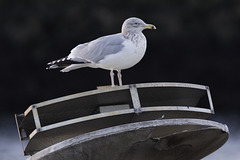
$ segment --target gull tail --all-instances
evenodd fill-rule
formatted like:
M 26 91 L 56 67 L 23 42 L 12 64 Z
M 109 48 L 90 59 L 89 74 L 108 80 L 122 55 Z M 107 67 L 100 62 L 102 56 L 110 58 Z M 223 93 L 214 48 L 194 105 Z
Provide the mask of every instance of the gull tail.
M 69 72 L 69 71 L 85 67 L 89 67 L 88 66 L 90 63 L 84 60 L 77 58 L 73 58 L 66 57 L 50 62 L 47 65 L 49 66 L 45 69 L 55 69 L 60 68 L 58 69 L 64 68 L 60 71 L 63 72 Z

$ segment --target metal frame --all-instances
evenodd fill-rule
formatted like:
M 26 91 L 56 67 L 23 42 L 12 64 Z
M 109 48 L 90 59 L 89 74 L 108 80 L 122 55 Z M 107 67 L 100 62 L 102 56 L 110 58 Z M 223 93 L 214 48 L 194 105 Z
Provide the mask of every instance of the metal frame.
M 207 85 L 206 88 L 206 89 L 209 102 L 210 108 L 210 109 L 213 115 L 215 113 L 213 103 L 211 96 L 210 89 Z
M 36 129 L 32 134 L 29 135 L 30 139 L 36 134 L 39 132 L 50 130 L 61 127 L 73 124 L 89 121 L 107 117 L 121 115 L 129 114 L 133 114 L 136 113 L 135 109 L 125 109 L 127 110 L 122 110 L 109 112 L 97 114 L 89 115 L 90 116 L 81 117 L 65 121 L 41 127 L 40 129 Z M 194 107 L 180 106 L 156 106 L 152 107 L 147 107 L 141 108 L 141 113 L 151 112 L 168 111 L 183 111 L 194 112 L 211 113 L 208 109 Z
M 178 128 L 179 126 L 183 126 L 183 130 L 181 133 L 184 134 L 188 132 L 201 131 L 199 130 L 192 130 L 188 131 L 184 129 L 184 126 L 199 126 L 199 128 L 203 128 L 211 130 L 220 130 L 222 133 L 221 137 L 222 136 L 223 138 L 219 140 L 223 142 L 221 143 L 225 143 L 229 135 L 229 131 L 227 126 L 223 124 L 216 122 L 207 120 L 193 119 L 169 119 L 165 120 L 159 120 L 140 122 L 111 127 L 112 128 L 107 128 L 100 130 L 77 136 L 78 137 L 71 138 L 61 142 L 53 145 L 43 150 L 36 153 L 36 154 L 26 160 L 50 158 L 49 157 L 49 155 L 53 154 L 58 155 L 66 149 L 71 147 L 72 148 L 77 146 L 83 144 L 87 143 L 88 144 L 95 139 L 99 139 L 104 138 L 103 142 L 104 141 L 106 141 L 106 137 L 122 135 L 127 137 L 129 140 L 128 134 L 126 133 L 137 132 L 142 131 L 150 128 L 152 130 L 151 131 L 156 128 L 161 128 L 157 130 L 164 130 L 163 133 L 166 129 L 163 127 L 171 126 L 175 128 Z M 156 134 L 155 135 L 154 140 L 158 140 L 162 137 L 157 137 L 160 135 Z M 177 129 L 171 136 L 173 136 L 180 133 Z M 146 137 L 143 138 L 145 139 L 141 141 L 141 143 L 146 142 Z M 128 146 L 127 144 L 125 148 L 123 144 L 124 150 L 129 147 Z M 90 147 L 88 147 L 90 151 L 91 150 L 95 150 Z M 136 143 L 136 141 L 134 138 L 134 143 Z M 122 149 L 120 145 L 119 150 Z M 205 140 L 199 140 L 200 142 Z M 211 146 L 213 142 L 210 142 Z M 219 146 L 216 146 L 216 150 Z
M 32 111 L 35 124 L 36 128 L 36 129 L 41 128 L 41 125 L 39 115 L 37 109 L 38 108 L 34 105 L 32 105 Z
M 43 107 L 50 104 L 63 102 L 67 100 L 74 99 L 81 97 L 93 95 L 101 93 L 104 93 L 114 91 L 118 91 L 126 89 L 129 89 L 129 86 L 135 86 L 138 90 L 138 88 L 153 87 L 177 87 L 190 88 L 203 90 L 207 90 L 208 87 L 201 85 L 192 84 L 188 83 L 174 83 L 166 82 L 163 82 L 159 83 L 149 83 L 133 84 L 120 86 L 114 87 L 97 87 L 100 89 L 89 91 L 83 92 L 66 96 L 49 100 L 35 104 L 34 105 L 38 108 Z M 24 112 L 24 116 L 26 116 L 30 111 L 31 113 L 32 106 L 31 106 Z
M 131 97 L 135 113 L 138 114 L 140 114 L 142 112 L 141 107 L 140 100 L 138 95 L 138 91 L 137 90 L 136 85 L 129 85 L 130 93 L 131 93 Z
M 22 131 L 20 131 L 18 120 L 19 117 L 24 117 L 24 115 L 22 114 L 15 114 L 15 120 L 17 128 L 18 134 L 20 141 L 21 146 L 22 148 L 22 152 L 24 156 L 26 155 L 24 150 L 23 141 L 23 140 L 27 139 L 27 137 L 23 137 L 22 135 Z
M 108 87 L 95 90 L 76 94 L 55 99 L 32 105 L 22 114 L 19 115 L 15 114 L 15 119 L 18 131 L 20 141 L 24 155 L 26 155 L 22 140 L 24 140 L 33 138 L 34 135 L 41 131 L 47 130 L 66 125 L 68 125 L 85 121 L 104 117 L 124 114 L 128 114 L 132 113 L 139 114 L 143 112 L 166 111 L 172 110 L 185 111 L 201 112 L 203 113 L 214 114 L 214 109 L 212 100 L 209 87 L 207 86 L 198 85 L 185 83 L 149 83 L 145 84 L 137 84 L 127 85 L 111 88 Z M 56 103 L 62 102 L 67 100 L 96 94 L 122 90 L 125 89 L 129 89 L 133 107 L 135 109 L 129 109 L 118 111 L 114 111 L 110 113 L 104 113 L 91 115 L 61 122 L 42 127 L 40 119 L 38 112 L 38 108 L 51 104 Z M 141 105 L 138 93 L 138 88 L 144 88 L 147 87 L 174 87 L 193 88 L 202 90 L 206 90 L 207 95 L 210 109 L 200 108 L 185 106 L 155 106 L 141 107 Z M 22 132 L 19 127 L 18 118 L 23 117 L 30 113 L 32 111 L 34 122 L 36 129 L 27 137 L 23 137 Z
M 17 128 L 18 134 L 20 141 L 22 149 L 22 151 L 24 156 L 26 155 L 23 143 L 24 140 L 28 140 L 31 139 L 31 136 L 27 137 L 24 137 L 22 133 L 23 132 L 23 128 L 21 131 L 19 125 L 19 120 L 18 120 L 20 117 L 24 117 L 24 114 L 15 114 L 15 120 Z M 39 115 L 37 109 L 38 108 L 34 105 L 30 106 L 30 107 L 32 111 L 35 125 L 37 130 L 41 128 L 41 125 Z

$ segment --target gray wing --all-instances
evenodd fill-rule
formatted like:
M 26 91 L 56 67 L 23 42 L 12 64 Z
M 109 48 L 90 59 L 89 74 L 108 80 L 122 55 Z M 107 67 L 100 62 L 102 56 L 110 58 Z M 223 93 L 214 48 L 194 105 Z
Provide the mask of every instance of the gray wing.
M 117 34 L 101 37 L 88 43 L 81 44 L 72 49 L 71 52 L 68 57 L 72 59 L 81 59 L 86 60 L 90 62 L 97 62 L 104 58 L 104 57 L 108 55 L 117 53 L 117 52 L 121 51 L 124 46 L 124 44 L 123 46 L 124 38 L 120 32 L 119 34 Z

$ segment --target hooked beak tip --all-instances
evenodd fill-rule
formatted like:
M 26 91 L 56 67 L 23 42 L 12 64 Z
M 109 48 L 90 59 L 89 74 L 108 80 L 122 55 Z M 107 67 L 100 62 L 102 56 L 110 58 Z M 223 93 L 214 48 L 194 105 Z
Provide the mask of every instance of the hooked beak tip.
M 145 27 L 145 29 L 151 29 L 152 30 L 157 28 L 155 26 L 151 24 L 147 24 Z

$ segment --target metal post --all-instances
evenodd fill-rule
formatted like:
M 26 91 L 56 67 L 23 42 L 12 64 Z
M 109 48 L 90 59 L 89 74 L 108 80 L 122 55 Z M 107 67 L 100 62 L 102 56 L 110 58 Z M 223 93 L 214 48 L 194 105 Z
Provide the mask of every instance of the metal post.
M 32 111 L 35 124 L 36 128 L 36 129 L 41 128 L 41 125 L 38 113 L 37 108 L 35 105 L 32 105 Z
M 20 130 L 18 121 L 18 117 L 23 117 L 23 115 L 21 114 L 19 115 L 15 114 L 15 120 L 16 124 L 19 137 L 22 149 L 23 154 L 25 157 L 24 148 L 22 141 L 23 138 Z
M 207 85 L 206 87 L 207 93 L 208 98 L 211 111 L 213 114 L 215 113 L 213 104 L 211 96 L 210 89 Z
M 136 86 L 137 85 L 129 85 L 130 92 L 132 100 L 135 113 L 138 114 L 142 112 L 141 107 L 140 100 L 139 99 L 138 92 Z

